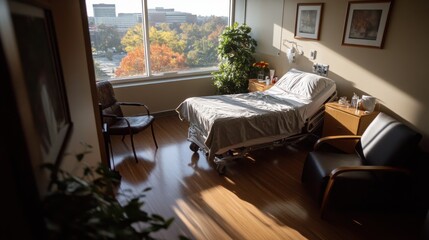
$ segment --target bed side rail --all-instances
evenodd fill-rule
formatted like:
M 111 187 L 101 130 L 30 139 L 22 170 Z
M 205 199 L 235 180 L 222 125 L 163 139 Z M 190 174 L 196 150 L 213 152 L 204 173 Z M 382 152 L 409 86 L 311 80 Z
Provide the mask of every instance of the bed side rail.
M 308 119 L 305 127 L 305 131 L 309 133 L 311 133 L 315 131 L 318 127 L 320 127 L 323 122 L 324 116 L 324 112 L 325 108 L 324 105 L 325 104 L 321 105 L 316 113 Z M 323 103 L 331 102 L 335 101 L 337 98 L 337 91 L 336 91 Z

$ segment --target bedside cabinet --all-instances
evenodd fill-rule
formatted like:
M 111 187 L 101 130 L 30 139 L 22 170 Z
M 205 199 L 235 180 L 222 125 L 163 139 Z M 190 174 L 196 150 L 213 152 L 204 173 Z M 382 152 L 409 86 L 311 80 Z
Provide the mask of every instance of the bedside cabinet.
M 372 121 L 378 114 L 379 112 L 377 111 L 367 114 L 362 110 L 357 110 L 354 108 L 341 105 L 336 102 L 325 103 L 325 112 L 323 128 L 323 136 L 344 135 L 362 135 L 365 130 Z M 354 152 L 354 146 L 357 140 L 345 140 L 343 141 L 336 141 L 335 144 L 332 143 L 333 146 L 343 151 L 348 152 Z
M 248 88 L 249 92 L 260 91 L 264 91 L 272 87 L 275 84 L 266 85 L 265 82 L 260 82 L 256 79 L 249 79 L 249 81 Z

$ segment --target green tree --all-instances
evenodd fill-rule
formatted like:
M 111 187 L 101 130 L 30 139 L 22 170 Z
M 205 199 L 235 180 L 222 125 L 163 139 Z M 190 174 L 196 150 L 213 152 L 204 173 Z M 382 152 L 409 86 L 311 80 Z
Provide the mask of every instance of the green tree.
M 183 53 L 185 46 L 185 42 L 179 38 L 179 35 L 175 31 L 170 29 L 167 24 L 161 24 L 159 28 L 154 27 L 150 27 L 149 32 L 149 40 L 151 44 L 167 45 L 174 51 L 179 53 Z M 139 24 L 128 30 L 124 37 L 122 38 L 121 42 L 126 52 L 130 52 L 143 43 L 143 31 L 142 26 L 143 25 Z
M 143 34 L 142 25 L 140 24 L 138 24 L 128 30 L 125 35 L 121 40 L 121 43 L 126 52 L 128 53 L 134 50 L 135 48 L 140 47 L 143 43 Z
M 182 39 L 186 40 L 186 44 L 185 53 L 187 57 L 187 64 L 191 67 L 213 66 L 218 63 L 217 54 L 217 48 L 219 44 L 218 38 L 224 29 L 227 24 L 226 18 L 213 16 L 201 24 L 182 24 L 181 28 L 182 30 Z
M 250 36 L 251 28 L 243 23 L 240 27 L 238 23 L 235 23 L 231 26 L 225 28 L 220 37 L 218 52 L 218 56 L 220 60 L 219 70 L 212 73 L 215 85 L 219 94 L 230 94 L 247 92 L 247 89 L 249 74 L 252 68 L 252 64 L 255 60 L 253 55 L 258 42 Z
M 92 40 L 94 44 L 94 46 L 97 50 L 106 52 L 109 50 L 114 50 L 112 49 L 118 50 L 121 46 L 120 40 L 120 36 L 118 32 L 115 27 L 102 24 L 97 27 L 97 31 L 95 32 L 94 37 Z
M 175 52 L 179 53 L 183 53 L 185 48 L 186 43 L 185 43 L 175 31 L 171 30 L 170 29 L 167 24 L 164 24 L 159 30 L 155 27 L 151 27 L 149 31 L 149 34 L 150 44 L 166 45 L 170 48 Z
M 192 46 L 192 50 L 187 53 L 187 64 L 192 67 L 196 67 L 213 66 L 217 64 L 217 48 L 218 44 L 216 42 L 208 40 L 208 37 L 203 37 L 203 39 L 198 40 L 194 42 Z
M 183 23 L 181 26 L 182 34 L 181 38 L 186 41 L 186 46 L 185 53 L 187 53 L 191 48 L 191 47 L 195 41 L 201 38 L 202 36 L 200 29 L 200 26 L 194 23 Z

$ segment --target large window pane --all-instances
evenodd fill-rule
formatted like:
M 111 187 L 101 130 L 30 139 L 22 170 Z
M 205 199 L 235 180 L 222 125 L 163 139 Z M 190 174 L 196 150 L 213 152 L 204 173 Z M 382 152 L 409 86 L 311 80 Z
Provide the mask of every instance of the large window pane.
M 147 0 L 148 21 L 144 27 L 143 0 L 86 0 L 90 35 L 96 75 L 97 80 L 141 76 L 159 75 L 168 72 L 193 72 L 213 70 L 218 64 L 217 53 L 218 37 L 228 23 L 229 9 L 229 0 Z M 145 28 L 148 32 L 150 39 L 145 40 Z M 148 46 L 149 54 L 145 54 L 146 42 Z M 148 61 L 150 69 L 146 66 Z
M 217 55 L 218 37 L 228 23 L 229 9 L 229 0 L 183 0 L 179 1 L 175 0 L 148 0 L 148 18 L 150 50 L 150 67 L 152 74 L 157 74 L 165 72 L 190 71 L 200 71 L 213 69 L 218 63 Z
M 86 4 L 93 57 L 96 76 L 97 80 L 117 78 L 128 78 L 134 76 L 142 76 L 146 75 L 144 44 L 144 40 L 142 32 L 142 0 L 86 0 Z

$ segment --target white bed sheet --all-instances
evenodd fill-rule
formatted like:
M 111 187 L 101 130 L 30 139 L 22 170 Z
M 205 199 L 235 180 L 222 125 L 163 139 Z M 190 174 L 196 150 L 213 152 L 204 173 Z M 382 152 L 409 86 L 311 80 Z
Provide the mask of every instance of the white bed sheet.
M 285 92 L 281 89 L 279 88 L 275 85 L 273 86 L 269 89 L 264 92 L 267 94 L 269 94 L 274 96 L 278 96 L 280 98 L 291 99 L 302 102 L 303 104 L 302 108 L 300 111 L 301 117 L 306 120 L 307 119 L 314 115 L 320 108 L 328 98 L 334 94 L 336 90 L 336 86 L 337 85 L 334 84 L 330 85 L 322 91 L 314 98 L 310 100 L 300 98 L 293 94 L 289 94 Z
M 190 123 L 188 139 L 202 147 L 209 153 L 209 159 L 213 159 L 215 154 L 220 154 L 235 148 L 252 146 L 258 144 L 271 142 L 300 133 L 307 119 L 317 112 L 323 104 L 336 90 L 335 83 L 319 93 L 316 97 L 311 100 L 298 98 L 295 94 L 290 94 L 275 86 L 264 92 L 255 92 L 251 93 L 188 98 L 178 106 L 176 110 L 181 120 L 186 120 Z

